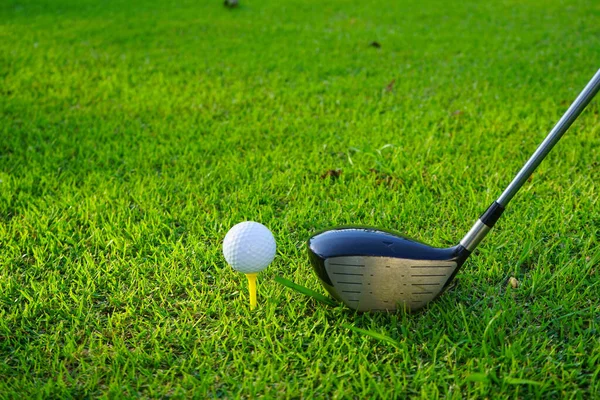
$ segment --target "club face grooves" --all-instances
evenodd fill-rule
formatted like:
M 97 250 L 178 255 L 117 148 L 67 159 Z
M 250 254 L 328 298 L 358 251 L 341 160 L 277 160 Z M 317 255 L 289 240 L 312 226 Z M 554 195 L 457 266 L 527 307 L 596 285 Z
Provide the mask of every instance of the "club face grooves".
M 360 311 L 393 311 L 400 309 L 412 311 L 420 309 L 441 294 L 470 253 L 461 246 L 444 249 L 435 248 L 403 237 L 395 233 L 378 229 L 359 227 L 343 227 L 321 232 L 308 240 L 308 252 L 311 263 L 321 282 L 331 295 L 351 308 Z
M 359 311 L 382 310 L 393 310 L 400 308 L 418 309 L 426 304 L 439 294 L 457 266 L 456 261 L 424 260 L 414 260 L 402 258 L 363 256 L 331 257 L 325 260 L 325 269 L 332 283 L 332 287 L 337 298 L 348 306 Z M 355 274 L 351 272 L 360 269 L 365 270 L 363 274 Z M 432 269 L 436 273 L 422 273 Z

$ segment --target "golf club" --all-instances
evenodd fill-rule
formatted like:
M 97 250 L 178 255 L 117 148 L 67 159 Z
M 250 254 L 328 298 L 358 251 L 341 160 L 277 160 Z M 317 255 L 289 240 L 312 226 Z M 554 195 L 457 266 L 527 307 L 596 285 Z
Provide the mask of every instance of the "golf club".
M 600 89 L 600 69 L 590 81 L 498 199 L 491 204 L 457 245 L 449 248 L 436 248 L 404 237 L 391 231 L 366 227 L 337 227 L 318 233 L 308 240 L 308 252 L 311 263 L 322 284 L 332 296 L 350 308 L 360 311 L 393 311 L 397 309 L 418 310 L 439 296 L 452 280 L 460 268 L 497 221 L 512 198 L 589 103 Z

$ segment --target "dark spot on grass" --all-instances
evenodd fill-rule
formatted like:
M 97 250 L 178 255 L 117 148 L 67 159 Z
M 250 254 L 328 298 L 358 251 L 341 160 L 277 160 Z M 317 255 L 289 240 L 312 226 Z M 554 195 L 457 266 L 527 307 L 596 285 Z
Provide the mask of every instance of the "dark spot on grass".
M 375 181 L 377 185 L 395 186 L 396 185 L 400 183 L 400 179 L 384 172 L 382 172 L 372 167 L 369 171 L 373 174 L 375 175 Z
M 535 268 L 535 262 L 529 259 L 525 260 L 519 265 L 519 270 L 521 274 L 525 274 L 529 271 Z
M 385 87 L 385 91 L 387 92 L 391 92 L 393 90 L 395 82 L 395 79 L 391 79 L 393 80 Z
M 369 44 L 370 47 L 379 48 L 377 49 L 381 48 L 381 44 L 379 43 L 380 42 L 374 41 Z
M 329 170 L 320 176 L 322 178 L 320 179 L 325 179 L 328 177 L 335 180 L 335 179 L 339 178 L 342 173 L 342 170 L 340 169 L 334 169 L 336 170 L 330 169 L 332 170 Z

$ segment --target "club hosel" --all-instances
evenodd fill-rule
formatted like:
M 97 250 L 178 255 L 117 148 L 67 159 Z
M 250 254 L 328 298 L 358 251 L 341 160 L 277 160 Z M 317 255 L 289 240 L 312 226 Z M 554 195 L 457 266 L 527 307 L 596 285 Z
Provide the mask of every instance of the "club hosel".
M 494 201 L 490 206 L 481 216 L 461 241 L 460 244 L 471 253 L 474 250 L 487 234 L 495 224 L 502 214 L 505 208 L 496 201 Z

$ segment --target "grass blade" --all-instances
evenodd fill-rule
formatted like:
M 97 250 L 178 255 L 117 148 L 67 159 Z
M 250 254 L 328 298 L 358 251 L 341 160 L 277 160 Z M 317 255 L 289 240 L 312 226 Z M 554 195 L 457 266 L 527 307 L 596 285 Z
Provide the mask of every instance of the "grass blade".
M 398 346 L 398 342 L 395 340 L 385 335 L 376 332 L 363 329 L 347 324 L 342 324 L 344 327 L 358 333 L 369 336 L 374 338 L 391 344 L 395 346 Z
M 318 301 L 328 305 L 334 306 L 338 305 L 334 301 L 327 297 L 319 293 L 307 288 L 297 284 L 291 281 L 281 277 L 275 277 L 275 281 L 300 293 L 308 296 L 313 298 Z
M 473 373 L 467 376 L 466 375 L 465 381 L 468 382 L 477 382 L 488 383 L 489 381 L 487 374 L 483 373 Z
M 540 386 L 543 384 L 540 382 L 531 380 L 516 378 L 507 377 L 503 379 L 505 383 L 513 385 L 535 385 Z

